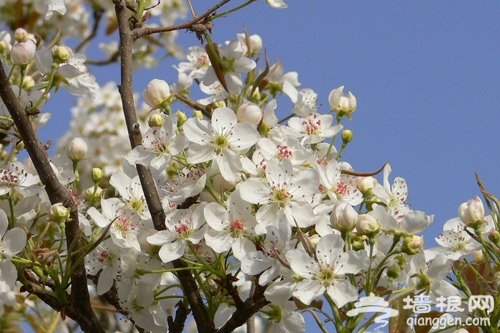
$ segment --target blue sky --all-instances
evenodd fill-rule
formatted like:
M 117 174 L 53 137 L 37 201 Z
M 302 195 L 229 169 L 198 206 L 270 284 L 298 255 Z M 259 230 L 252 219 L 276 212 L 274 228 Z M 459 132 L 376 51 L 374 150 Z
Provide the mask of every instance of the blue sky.
M 266 45 L 270 59 L 279 57 L 287 71 L 297 71 L 303 88 L 312 88 L 319 94 L 320 111 L 328 111 L 328 92 L 342 84 L 356 95 L 359 104 L 351 123 L 344 124 L 354 132 L 354 139 L 343 156 L 358 171 L 372 171 L 378 169 L 385 161 L 389 161 L 393 170 L 391 177 L 400 176 L 406 179 L 409 187 L 409 200 L 414 210 L 422 210 L 435 216 L 434 225 L 425 233 L 427 246 L 432 246 L 445 221 L 457 215 L 458 205 L 480 193 L 475 181 L 474 171 L 478 172 L 489 190 L 500 195 L 499 161 L 497 145 L 500 141 L 500 95 L 499 91 L 500 69 L 500 2 L 444 1 L 334 1 L 322 0 L 306 1 L 288 0 L 289 9 L 273 10 L 262 0 L 242 11 L 214 22 L 213 39 L 218 42 L 233 39 L 245 26 L 250 34 L 259 34 Z M 135 83 L 135 90 L 142 91 L 149 80 L 156 77 L 171 82 L 176 81 L 176 71 L 170 67 L 177 62 L 172 59 L 151 73 L 141 72 Z M 66 128 L 72 97 L 63 94 L 57 101 L 59 110 L 52 110 L 55 124 L 49 124 L 49 134 L 54 135 L 53 127 Z M 119 73 L 116 67 L 104 73 L 101 67 L 93 71 L 102 84 Z M 185 46 L 198 44 L 195 36 L 181 31 L 179 35 Z M 195 7 L 201 14 L 205 1 L 193 1 Z M 280 102 L 277 109 L 289 113 L 290 106 Z M 231 1 L 230 6 L 241 2 Z
M 500 141 L 500 2 L 446 1 L 329 1 L 325 0 L 303 1 L 288 0 L 289 9 L 283 10 L 268 10 L 263 2 L 215 26 L 214 35 L 232 37 L 235 31 L 244 24 L 250 33 L 259 33 L 267 46 L 270 57 L 279 56 L 287 71 L 298 71 L 301 86 L 314 89 L 319 95 L 320 110 L 328 111 L 328 92 L 343 84 L 357 96 L 358 106 L 351 123 L 344 124 L 354 131 L 354 139 L 342 157 L 358 170 L 369 171 L 378 169 L 385 161 L 389 161 L 393 169 L 392 178 L 400 176 L 406 179 L 409 187 L 409 200 L 413 208 L 435 215 L 434 225 L 425 233 L 427 246 L 432 246 L 445 221 L 457 215 L 458 205 L 480 193 L 475 180 L 474 171 L 479 172 L 488 190 L 500 196 L 500 187 L 498 145 Z

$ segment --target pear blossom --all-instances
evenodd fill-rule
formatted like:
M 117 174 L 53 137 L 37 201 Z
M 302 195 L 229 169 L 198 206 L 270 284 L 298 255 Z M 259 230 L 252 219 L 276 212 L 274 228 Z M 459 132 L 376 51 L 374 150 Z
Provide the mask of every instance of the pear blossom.
M 294 173 L 292 163 L 287 159 L 279 160 L 275 158 L 268 161 L 265 172 L 265 179 L 261 178 L 253 177 L 246 180 L 239 185 L 240 192 L 243 199 L 251 203 L 260 204 L 256 217 L 261 229 L 268 225 L 275 225 L 284 214 L 290 225 L 295 226 L 297 222 L 299 227 L 306 227 L 314 224 L 312 204 L 309 201 L 313 196 L 319 184 L 319 179 L 316 171 L 312 169 L 304 169 Z
M 315 299 L 320 297 L 326 292 L 339 308 L 349 302 L 354 301 L 359 297 L 357 288 L 350 283 L 346 278 L 345 274 L 355 274 L 367 268 L 369 263 L 369 258 L 366 251 L 344 251 L 344 242 L 339 234 L 330 234 L 321 238 L 316 247 L 315 254 L 315 258 L 310 257 L 303 249 L 295 249 L 289 250 L 286 254 L 286 258 L 290 265 L 294 273 L 305 279 L 298 282 L 294 291 L 292 294 L 305 304 L 309 304 Z
M 6 168 L 0 169 L 0 195 L 4 195 L 10 192 L 14 189 L 24 196 L 29 196 L 39 192 L 44 188 L 38 184 L 40 180 L 38 175 L 33 175 L 25 170 L 25 168 L 23 164 L 19 162 L 9 162 Z
M 264 87 L 269 90 L 273 97 L 276 97 L 277 93 L 281 92 L 288 96 L 293 103 L 297 102 L 298 94 L 298 87 L 300 87 L 300 83 L 298 80 L 298 72 L 289 72 L 285 73 L 282 63 L 278 59 L 277 63 L 270 67 L 269 73 L 265 79 L 268 84 Z
M 362 202 L 363 198 L 361 191 L 359 191 L 355 185 L 354 177 L 348 175 L 342 174 L 342 169 L 352 169 L 349 164 L 343 162 L 339 163 L 334 159 L 327 161 L 326 166 L 323 162 L 315 164 L 320 180 L 320 189 L 322 193 L 327 195 L 334 202 L 342 201 L 347 202 L 351 205 L 355 206 Z
M 184 125 L 184 131 L 187 138 L 194 143 L 188 147 L 188 162 L 193 163 L 200 163 L 213 160 L 220 170 L 222 176 L 228 181 L 235 182 L 241 179 L 240 173 L 242 168 L 239 154 L 245 153 L 251 146 L 257 142 L 259 135 L 255 127 L 248 123 L 238 123 L 235 113 L 230 108 L 222 107 L 214 110 L 210 124 L 207 120 L 201 120 L 195 117 L 188 119 Z
M 140 164 L 150 166 L 158 170 L 164 169 L 171 162 L 171 156 L 174 156 L 178 154 L 186 147 L 188 142 L 184 134 L 176 134 L 176 122 L 171 118 L 173 117 L 159 115 L 164 121 L 162 125 L 158 127 L 152 127 L 147 130 L 143 137 L 142 145 L 135 147 L 126 157 L 131 164 Z
M 191 77 L 195 79 L 199 79 L 205 77 L 207 71 L 211 64 L 207 52 L 202 47 L 198 46 L 192 46 L 188 48 L 186 58 L 188 62 L 180 62 L 176 68 L 180 73 L 184 73 L 188 72 Z
M 43 11 L 45 13 L 44 18 L 46 20 L 50 20 L 52 17 L 54 12 L 58 12 L 60 15 L 64 15 L 66 12 L 66 7 L 63 0 L 44 0 L 44 4 Z
M 298 92 L 296 101 L 292 110 L 293 113 L 302 117 L 307 117 L 317 113 L 316 106 L 317 98 L 317 94 L 311 89 L 307 88 L 301 90 Z
M 447 221 L 443 226 L 443 231 L 435 240 L 438 245 L 439 246 L 425 250 L 425 256 L 427 260 L 431 260 L 439 254 L 444 254 L 450 259 L 455 261 L 472 254 L 473 251 L 479 250 L 482 246 L 480 243 L 470 236 L 471 235 L 465 231 L 467 227 L 460 218 L 454 218 Z
M 8 229 L 9 222 L 6 213 L 2 210 L 0 210 L 0 293 L 6 293 L 14 290 L 15 282 L 17 278 L 17 270 L 11 259 L 14 255 L 22 251 L 26 245 L 27 239 L 26 233 L 23 229 L 16 227 Z
M 288 7 L 288 6 L 284 1 L 280 0 L 266 0 L 267 4 L 273 8 L 279 9 L 283 9 Z
M 144 220 L 150 218 L 150 214 L 147 205 L 142 188 L 142 186 L 138 175 L 131 177 L 122 171 L 112 174 L 110 179 L 110 183 L 115 189 L 121 197 L 123 201 L 125 206 L 132 210 L 137 212 Z
M 341 131 L 343 127 L 340 123 L 332 126 L 333 118 L 332 114 L 313 114 L 306 117 L 297 117 L 291 118 L 288 122 L 289 127 L 301 135 L 303 144 L 313 144 L 321 142 L 336 135 Z
M 257 164 L 263 164 L 267 161 L 273 158 L 278 158 L 279 160 L 288 159 L 295 166 L 299 166 L 307 161 L 310 157 L 312 153 L 311 149 L 305 146 L 298 140 L 292 137 L 287 137 L 281 140 L 280 140 L 275 136 L 272 138 L 261 138 L 257 143 L 257 148 L 252 157 L 253 162 Z
M 243 86 L 241 75 L 242 73 L 246 73 L 252 70 L 256 67 L 256 62 L 246 57 L 245 58 L 246 49 L 246 45 L 239 40 L 234 40 L 225 47 L 217 47 L 223 72 L 225 83 L 230 94 L 239 94 Z M 212 65 L 207 71 L 206 75 L 203 81 L 204 85 L 210 85 L 219 80 L 218 79 L 216 73 Z
M 356 110 L 357 102 L 355 97 L 350 91 L 347 95 L 343 93 L 344 86 L 341 86 L 332 90 L 329 95 L 328 100 L 331 108 L 337 113 L 339 117 L 346 116 L 351 120 L 351 114 Z
M 150 244 L 160 246 L 160 249 L 158 254 L 163 263 L 168 263 L 179 258 L 184 255 L 188 242 L 192 244 L 198 244 L 202 239 L 207 229 L 203 214 L 204 204 L 199 204 L 195 208 L 185 209 L 178 209 L 168 214 L 166 218 L 166 230 L 158 231 L 146 238 Z
M 463 222 L 469 226 L 473 227 L 477 225 L 482 224 L 485 220 L 485 213 L 484 206 L 481 199 L 477 195 L 475 199 L 471 199 L 465 202 L 460 205 L 458 210 L 458 214 Z
M 204 213 L 207 223 L 211 227 L 204 236 L 207 243 L 215 252 L 220 253 L 225 252 L 232 248 L 235 258 L 239 259 L 243 256 L 242 249 L 248 246 L 249 241 L 246 237 L 254 236 L 254 229 L 256 222 L 250 204 L 241 200 L 238 189 L 229 196 L 226 204 L 228 209 L 217 203 L 213 202 L 207 204 L 204 209 Z
M 140 217 L 136 212 L 126 208 L 118 198 L 101 199 L 102 212 L 98 211 L 95 207 L 90 207 L 87 213 L 93 220 L 98 227 L 105 228 L 110 224 L 111 224 L 110 232 L 111 238 L 116 245 L 123 248 L 132 248 L 140 252 L 141 250 L 141 246 L 138 240 L 138 236 L 140 227 Z
M 258 280 L 259 284 L 264 286 L 277 277 L 283 266 L 282 266 L 285 250 L 292 248 L 293 244 L 290 243 L 291 235 L 291 229 L 285 217 L 282 217 L 279 223 L 279 226 L 268 225 L 266 229 L 266 235 L 265 240 L 261 247 L 257 250 L 255 247 L 247 252 L 243 258 L 241 258 L 241 269 L 245 274 L 254 275 L 260 275 Z
M 35 55 L 36 65 L 40 72 L 44 74 L 49 74 L 52 70 L 52 64 L 57 61 L 58 65 L 56 71 L 57 82 L 61 84 L 72 94 L 78 96 L 84 95 L 90 93 L 94 93 L 98 89 L 98 85 L 94 76 L 89 71 L 85 63 L 87 58 L 82 54 L 74 54 L 69 48 L 62 46 L 56 46 L 51 49 L 46 48 L 37 51 Z M 60 56 L 64 53 L 63 57 Z
M 128 260 L 124 260 L 125 255 L 130 255 L 130 249 L 119 248 L 112 240 L 108 239 L 99 244 L 86 258 L 85 264 L 87 273 L 93 276 L 98 275 L 97 286 L 97 294 L 102 295 L 111 289 L 114 281 L 120 281 L 127 264 Z
M 436 301 L 438 297 L 458 296 L 459 294 L 457 289 L 444 278 L 452 271 L 452 261 L 444 254 L 438 254 L 432 260 L 427 260 L 423 251 L 421 252 L 413 256 L 410 262 L 410 269 L 407 276 L 408 276 L 407 286 L 416 286 L 419 290 L 424 289 L 427 295 L 429 295 L 432 301 Z
M 169 84 L 166 81 L 158 79 L 152 79 L 147 85 L 143 92 L 143 97 L 145 101 L 148 105 L 154 109 L 158 108 L 167 107 L 171 100 L 172 96 Z
M 36 42 L 29 38 L 24 41 L 19 43 L 14 44 L 11 49 L 11 60 L 13 64 L 20 65 L 26 65 L 31 62 L 34 58 L 36 49 Z
M 386 164 L 384 168 L 383 179 L 383 186 L 377 183 L 373 188 L 373 192 L 387 207 L 387 208 L 399 223 L 410 210 L 406 202 L 408 193 L 408 188 L 405 180 L 400 177 L 396 177 L 391 187 L 388 177 L 392 170 L 389 164 Z
M 176 204 L 180 204 L 187 198 L 194 197 L 200 194 L 206 185 L 207 174 L 202 168 L 184 168 L 178 171 L 174 174 L 170 174 L 166 179 L 161 179 L 158 185 L 163 195 L 164 200 Z

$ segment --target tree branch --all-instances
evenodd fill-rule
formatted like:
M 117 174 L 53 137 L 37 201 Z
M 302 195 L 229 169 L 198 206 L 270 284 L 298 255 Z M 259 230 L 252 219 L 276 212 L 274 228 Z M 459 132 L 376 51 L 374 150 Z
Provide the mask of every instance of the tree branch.
M 132 49 L 133 39 L 126 8 L 123 0 L 114 0 L 115 7 L 119 28 L 121 60 L 121 83 L 119 90 L 122 100 L 123 109 L 125 117 L 130 141 L 133 148 L 142 144 L 142 137 L 137 119 L 133 97 L 132 66 Z M 215 330 L 213 321 L 209 316 L 197 287 L 196 282 L 190 272 L 183 270 L 179 270 L 178 276 L 185 295 L 188 300 L 192 310 L 199 332 L 212 332 Z M 141 165 L 137 165 L 137 169 L 143 190 L 153 221 L 156 230 L 160 230 L 165 229 L 165 216 L 157 190 L 149 168 Z M 175 260 L 173 264 L 175 268 L 185 267 L 185 264 L 179 260 Z
M 144 27 L 138 28 L 133 31 L 133 36 L 134 40 L 135 40 L 144 36 L 159 33 L 174 31 L 184 29 L 191 29 L 195 25 L 203 21 L 208 19 L 210 15 L 211 15 L 218 9 L 230 1 L 231 0 L 223 0 L 208 10 L 203 14 L 194 18 L 193 20 L 180 24 L 168 26 L 169 27 Z
M 133 52 L 132 48 L 133 42 L 132 34 L 129 25 L 129 19 L 125 5 L 121 0 L 114 0 L 119 27 L 121 63 L 121 83 L 118 88 L 121 96 L 123 109 L 124 114 L 131 147 L 134 148 L 142 144 L 142 136 L 136 113 L 133 95 L 133 80 L 132 76 L 133 70 Z M 137 165 L 137 169 L 146 201 L 151 214 L 154 226 L 156 230 L 165 230 L 165 214 L 149 167 L 141 165 Z
M 270 303 L 265 297 L 264 293 L 267 287 L 259 285 L 257 281 L 255 281 L 255 289 L 253 295 L 244 302 L 242 306 L 237 307 L 236 311 L 232 315 L 230 319 L 226 322 L 227 323 L 216 332 L 221 333 L 226 333 L 232 332 L 238 327 L 242 325 L 250 318 L 260 309 L 266 305 Z
M 78 216 L 78 208 L 72 198 L 71 194 L 58 180 L 51 166 L 46 152 L 43 146 L 39 140 L 30 120 L 28 115 L 19 102 L 11 88 L 10 83 L 3 67 L 3 63 L 0 60 L 0 95 L 12 118 L 24 143 L 27 151 L 40 178 L 41 182 L 45 185 L 45 189 L 52 204 L 61 203 L 66 207 L 70 209 L 70 221 L 66 223 L 65 234 L 68 249 L 73 249 L 73 252 L 69 253 L 69 260 L 67 264 L 72 266 L 71 285 L 71 306 L 87 320 L 85 321 L 78 321 L 81 317 L 76 318 L 71 317 L 78 322 L 84 331 L 93 332 L 105 332 L 100 324 L 91 307 L 87 284 L 86 272 L 83 260 L 79 260 L 82 244 Z

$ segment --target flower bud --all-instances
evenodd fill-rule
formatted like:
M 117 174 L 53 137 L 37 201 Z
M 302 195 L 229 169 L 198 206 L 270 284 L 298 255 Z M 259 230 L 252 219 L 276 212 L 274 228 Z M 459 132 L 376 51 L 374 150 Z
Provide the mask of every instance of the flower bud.
M 356 186 L 363 194 L 370 194 L 374 187 L 378 182 L 375 177 L 370 176 L 366 176 L 368 177 L 357 177 L 354 182 Z
M 485 261 L 485 259 L 484 254 L 482 250 L 475 250 L 477 251 L 472 251 L 471 255 L 472 255 L 473 260 L 477 263 L 484 263 Z
M 82 138 L 77 137 L 73 139 L 72 139 L 69 144 L 67 150 L 67 154 L 68 158 L 74 162 L 79 161 L 85 159 L 88 149 L 88 147 L 86 143 Z
M 34 41 L 28 38 L 26 41 L 19 43 L 13 44 L 11 51 L 11 60 L 13 64 L 18 65 L 25 65 L 31 62 L 34 58 L 36 49 L 36 45 Z
M 262 38 L 258 35 L 256 34 L 252 34 L 254 35 L 247 36 L 245 42 L 248 48 L 247 55 L 249 57 L 251 57 L 255 55 L 260 54 L 261 50 L 262 50 L 263 44 Z
M 176 115 L 177 117 L 177 126 L 179 130 L 182 130 L 184 124 L 187 120 L 188 119 L 186 114 L 185 113 L 181 111 L 177 111 Z
M 196 110 L 193 112 L 193 116 L 199 118 L 197 119 L 203 120 L 204 118 L 203 114 L 200 110 Z
M 351 231 L 355 228 L 358 217 L 358 214 L 351 205 L 346 202 L 341 202 L 336 205 L 334 209 L 330 215 L 330 220 L 333 227 L 341 231 Z
M 48 212 L 48 216 L 50 220 L 59 223 L 61 223 L 69 221 L 70 211 L 71 210 L 65 207 L 64 207 L 62 203 L 56 203 L 51 206 Z
M 14 33 L 14 37 L 17 42 L 23 42 L 27 40 L 29 36 L 29 33 L 23 28 L 17 28 Z
M 243 122 L 247 122 L 252 124 L 256 126 L 261 122 L 263 116 L 263 112 L 261 108 L 255 104 L 249 102 L 245 102 L 247 103 L 244 103 L 238 108 L 237 113 L 237 117 L 238 121 Z
M 414 255 L 420 252 L 423 247 L 423 237 L 418 236 L 414 235 L 408 235 L 403 239 L 402 252 L 403 252 L 409 255 Z
M 57 46 L 52 49 L 53 62 L 58 63 L 64 63 L 66 62 L 71 58 L 72 54 L 71 50 L 68 47 L 64 46 Z
M 160 127 L 164 124 L 165 120 L 165 118 L 163 114 L 158 113 L 154 113 L 150 115 L 148 121 L 148 125 L 151 127 Z
M 103 170 L 101 168 L 97 168 L 97 167 L 92 169 L 92 181 L 96 184 L 103 178 L 104 174 Z
M 145 101 L 150 107 L 155 108 L 162 108 L 163 104 L 168 103 L 169 98 L 171 97 L 171 93 L 169 85 L 166 81 L 157 79 L 152 79 L 148 84 L 146 88 L 143 92 L 143 97 Z
M 85 191 L 84 196 L 85 200 L 89 201 L 88 202 L 98 199 L 102 197 L 104 193 L 102 188 L 98 186 L 99 187 L 96 187 L 92 186 Z
M 25 90 L 31 90 L 35 85 L 36 84 L 35 81 L 32 76 L 28 75 L 26 75 L 22 83 L 22 88 Z
M 353 137 L 353 132 L 351 130 L 347 129 L 346 129 L 342 132 L 341 136 L 342 136 L 343 143 L 346 144 L 352 141 Z
M 401 269 L 399 265 L 395 264 L 393 264 L 387 268 L 387 275 L 391 280 L 396 278 L 400 276 L 401 272 Z
M 328 99 L 331 109 L 335 111 L 340 117 L 347 116 L 350 120 L 350 115 L 354 112 L 357 106 L 357 102 L 355 96 L 350 92 L 346 94 L 343 93 L 344 86 L 340 86 L 340 87 L 332 90 L 329 95 Z
M 360 214 L 358 217 L 356 225 L 356 229 L 359 235 L 367 235 L 368 237 L 372 237 L 376 235 L 379 231 L 380 229 L 380 225 L 376 219 L 372 216 L 367 214 Z
M 473 228 L 477 227 L 485 221 L 485 212 L 483 204 L 480 198 L 476 195 L 476 199 L 470 199 L 469 201 L 465 202 L 460 205 L 458 210 L 458 214 L 463 222 L 468 226 Z

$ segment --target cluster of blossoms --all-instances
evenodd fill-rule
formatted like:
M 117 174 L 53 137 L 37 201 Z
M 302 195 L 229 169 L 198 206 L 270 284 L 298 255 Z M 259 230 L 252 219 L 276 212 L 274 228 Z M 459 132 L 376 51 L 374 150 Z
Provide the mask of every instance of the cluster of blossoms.
M 305 312 L 321 315 L 339 331 L 364 329 L 373 323 L 361 313 L 352 315 L 356 300 L 369 295 L 385 297 L 391 305 L 397 306 L 405 295 L 426 295 L 434 305 L 447 297 L 460 297 L 464 301 L 473 293 L 496 291 L 497 272 L 485 263 L 499 267 L 500 239 L 497 201 L 488 196 L 494 214 L 487 216 L 480 198 L 460 204 L 458 217 L 445 223 L 436 248 L 425 249 L 422 233 L 433 221 L 433 216 L 411 208 L 407 202 L 408 190 L 404 178 L 389 179 L 391 168 L 387 163 L 379 172 L 358 172 L 340 156 L 354 136 L 341 122 L 351 118 L 357 106 L 355 96 L 340 86 L 328 95 L 329 109 L 322 113 L 317 103 L 318 95 L 311 89 L 302 89 L 296 72 L 285 72 L 281 62 L 259 68 L 263 46 L 261 36 L 242 34 L 220 46 L 208 40 L 206 47 L 191 46 L 185 60 L 177 64 L 178 80 L 172 83 L 156 78 L 144 87 L 142 105 L 135 105 L 143 143 L 130 149 L 120 95 L 114 82 L 99 87 L 86 66 L 85 57 L 64 46 L 36 49 L 36 39 L 24 29 L 17 29 L 12 43 L 10 33 L 1 33 L 0 53 L 12 72 L 11 82 L 24 106 L 37 109 L 50 97 L 49 92 L 62 85 L 73 95 L 81 96 L 72 110 L 73 119 L 67 134 L 59 141 L 57 154 L 49 161 L 60 183 L 70 190 L 78 208 L 79 226 L 85 241 L 82 250 L 90 290 L 99 302 L 114 300 L 113 309 L 132 321 L 113 321 L 113 330 L 125 330 L 133 324 L 145 331 L 167 332 L 169 318 L 185 297 L 178 271 L 191 270 L 216 327 L 223 327 L 241 307 L 259 292 L 263 299 L 257 316 L 272 332 L 306 332 Z M 72 250 L 64 241 L 64 232 L 71 213 L 62 203 L 51 204 L 31 161 L 18 162 L 2 145 L 0 184 L 0 310 L 5 317 L 35 305 L 25 291 L 34 285 L 59 296 L 70 286 L 67 275 L 71 268 L 66 259 Z M 156 228 L 136 166 L 149 168 L 165 215 L 164 228 Z M 165 26 L 186 12 L 185 2 L 164 1 L 150 11 Z M 39 12 L 54 24 L 72 17 L 63 15 L 68 5 L 79 6 L 79 2 L 47 1 Z M 32 121 L 39 126 L 49 121 L 45 113 L 32 112 Z M 10 129 L 9 113 L 4 107 L 0 118 L 3 129 Z M 289 115 L 277 105 L 285 98 L 293 103 Z M 190 99 L 195 85 L 206 95 L 199 99 Z M 287 7 L 282 1 L 267 1 L 275 8 Z M 108 13 L 112 2 L 96 1 Z M 483 316 L 482 308 L 466 314 L 471 317 Z M 471 255 L 477 259 L 478 265 L 466 265 Z M 111 323 L 109 312 L 96 310 Z M 479 276 L 487 277 L 481 285 L 474 280 Z M 331 310 L 321 305 L 325 299 Z M 320 319 L 316 323 L 326 330 Z

